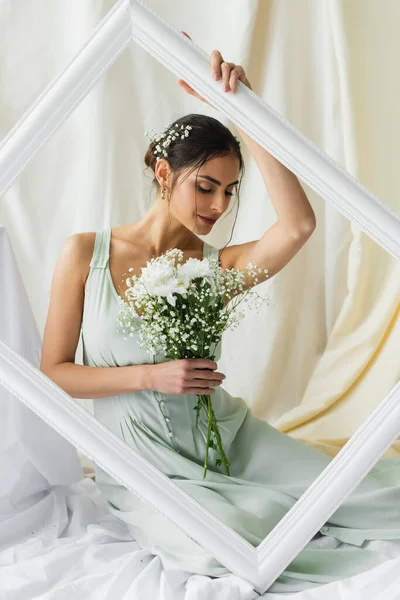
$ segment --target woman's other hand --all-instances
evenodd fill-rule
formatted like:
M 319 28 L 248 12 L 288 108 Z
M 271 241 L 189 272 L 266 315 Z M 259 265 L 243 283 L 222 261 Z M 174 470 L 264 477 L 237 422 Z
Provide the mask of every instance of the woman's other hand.
M 238 80 L 239 80 L 250 89 L 252 89 L 250 83 L 247 78 L 243 67 L 230 62 L 225 62 L 221 54 L 218 50 L 213 50 L 211 53 L 210 62 L 211 76 L 218 81 L 222 79 L 223 88 L 225 92 L 231 91 L 236 94 Z M 189 85 L 183 79 L 178 79 L 177 82 L 187 93 L 196 97 L 207 104 L 213 106 L 201 96 Z M 190 37 L 185 31 L 180 31 L 190 39 Z

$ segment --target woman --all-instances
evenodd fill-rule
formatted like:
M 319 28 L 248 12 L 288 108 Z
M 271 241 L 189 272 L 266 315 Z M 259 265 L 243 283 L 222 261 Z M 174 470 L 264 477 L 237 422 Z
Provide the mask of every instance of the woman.
M 72 235 L 64 244 L 55 269 L 42 350 L 41 370 L 74 398 L 94 398 L 94 415 L 117 435 L 255 547 L 261 542 L 331 461 L 330 457 L 285 435 L 253 415 L 242 398 L 232 396 L 220 387 L 224 377 L 217 369 L 217 363 L 207 359 L 169 360 L 159 354 L 152 358 L 139 348 L 137 336 L 127 341 L 117 331 L 116 319 L 124 289 L 116 284 L 131 267 L 138 275 L 149 259 L 175 246 L 183 251 L 185 259 L 218 256 L 218 250 L 198 238 L 209 233 L 214 225 L 205 219 L 219 220 L 229 209 L 233 192 L 241 180 L 243 161 L 238 140 L 217 119 L 193 113 L 178 119 L 163 135 L 165 141 L 174 129 L 190 126 L 190 136 L 176 136 L 163 154 L 153 140 L 145 156 L 146 165 L 154 171 L 158 194 L 154 205 L 141 221 L 102 231 Z M 345 578 L 381 563 L 381 555 L 360 547 L 365 539 L 400 539 L 400 465 L 395 461 L 391 477 L 397 477 L 398 485 L 386 483 L 378 464 L 331 517 L 316 537 L 330 536 L 331 549 L 318 547 L 312 539 L 268 590 L 272 592 L 292 592 Z M 269 279 L 284 267 L 307 241 L 315 226 L 314 213 L 296 177 L 245 133 L 240 132 L 260 169 L 279 220 L 258 240 L 223 248 L 219 255 L 221 268 L 244 268 L 250 261 L 269 272 Z M 95 481 L 108 500 L 111 512 L 126 522 L 139 544 L 160 556 L 165 567 L 218 577 L 230 573 L 226 568 L 180 530 L 97 466 Z M 206 423 L 201 419 L 196 430 L 194 407 L 198 394 L 213 394 L 213 404 L 231 469 L 230 478 L 216 463 L 210 450 L 209 472 L 203 481 Z M 242 67 L 224 61 L 218 50 L 211 54 L 211 71 L 225 86 L 225 91 L 236 92 L 238 79 L 251 88 Z M 75 364 L 75 353 L 82 328 L 83 365 Z M 341 540 L 355 545 L 353 552 L 335 547 Z M 178 79 L 184 90 L 205 102 L 190 86 Z

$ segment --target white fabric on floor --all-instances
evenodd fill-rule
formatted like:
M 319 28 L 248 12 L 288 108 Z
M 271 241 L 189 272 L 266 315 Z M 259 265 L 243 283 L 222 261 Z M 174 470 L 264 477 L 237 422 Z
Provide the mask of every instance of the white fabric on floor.
M 0 551 L 0 599 L 5 600 L 65 600 L 194 600 L 251 600 L 258 598 L 277 600 L 288 598 L 295 600 L 376 600 L 380 598 L 395 600 L 399 599 L 400 579 L 400 547 L 392 542 L 370 542 L 368 547 L 381 550 L 388 560 L 377 567 L 348 579 L 293 594 L 274 594 L 266 592 L 261 597 L 249 583 L 234 575 L 214 579 L 177 570 L 164 570 L 159 558 L 140 548 L 130 535 L 123 522 L 116 519 L 108 513 L 103 499 L 95 483 L 87 477 L 78 483 L 70 486 L 55 486 L 48 490 L 54 506 L 42 516 L 47 519 L 47 526 L 33 538 L 13 547 Z M 325 538 L 325 547 L 330 540 Z
M 76 449 L 22 403 L 0 386 L 0 463 L 1 467 L 0 510 L 0 600 L 59 600 L 63 599 L 124 600 L 249 600 L 260 597 L 249 583 L 234 575 L 214 579 L 181 571 L 164 570 L 159 558 L 142 549 L 131 535 L 127 525 L 109 513 L 105 500 L 94 482 L 83 474 Z M 40 366 L 40 338 L 6 230 L 0 226 L 0 339 L 36 366 Z M 270 600 L 288 597 L 303 600 L 320 599 L 323 592 L 325 600 L 354 599 L 355 589 L 363 600 L 375 598 L 371 590 L 379 590 L 389 600 L 392 586 L 400 589 L 400 541 L 368 542 L 366 546 L 380 550 L 389 560 L 378 567 L 349 579 L 294 594 L 273 594 L 267 592 L 262 596 Z M 313 541 L 317 545 L 348 546 L 324 537 Z
M 33 538 L 13 547 L 0 551 L 0 599 L 5 600 L 82 600 L 222 600 L 252 600 L 258 598 L 277 600 L 288 598 L 295 600 L 375 600 L 382 598 L 386 600 L 398 600 L 400 587 L 400 547 L 392 542 L 370 542 L 368 547 L 381 550 L 388 560 L 374 569 L 345 580 L 294 594 L 273 594 L 267 592 L 260 596 L 249 583 L 234 575 L 213 579 L 176 570 L 163 570 L 159 557 L 141 549 L 131 537 L 124 523 L 116 519 L 109 513 L 97 487 L 91 479 L 86 478 L 77 484 L 69 486 L 54 486 L 48 492 L 54 506 L 42 516 L 47 519 L 47 526 Z M 325 537 L 325 547 L 330 540 Z M 63 531 L 58 538 L 57 531 Z

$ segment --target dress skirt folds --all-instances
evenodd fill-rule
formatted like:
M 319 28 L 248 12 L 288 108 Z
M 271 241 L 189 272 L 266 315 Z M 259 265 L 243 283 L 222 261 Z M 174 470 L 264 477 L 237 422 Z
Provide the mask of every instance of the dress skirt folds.
M 219 455 L 211 448 L 209 452 L 209 468 L 205 481 L 203 475 L 207 428 L 205 420 L 200 416 L 198 429 L 195 425 L 197 395 L 172 395 L 146 390 L 94 400 L 93 407 L 96 418 L 213 514 L 255 547 L 259 545 L 332 460 L 323 453 L 292 438 L 254 416 L 243 399 L 229 394 L 221 386 L 217 386 L 212 401 L 224 445 L 230 464 L 231 476 L 227 476 L 224 467 L 214 464 Z M 334 513 L 317 534 L 299 553 L 270 587 L 268 592 L 289 593 L 343 579 L 373 568 L 384 560 L 381 553 L 363 547 L 364 541 L 400 539 L 400 459 L 381 459 Z M 86 366 L 111 367 L 167 361 L 162 354 L 151 356 L 140 348 L 135 335 L 127 340 L 118 331 L 119 297 L 112 281 L 109 268 L 110 228 L 97 233 L 86 289 L 82 327 L 83 361 Z M 110 512 L 127 523 L 132 535 L 142 547 L 159 556 L 165 569 L 179 569 L 212 577 L 220 577 L 230 574 L 229 570 L 190 537 L 160 513 L 96 466 L 96 484 L 108 500 Z M 204 256 L 217 257 L 218 250 L 204 242 Z M 328 546 L 320 544 L 322 535 L 330 539 Z M 217 350 L 216 360 L 220 359 L 220 346 Z M 340 542 L 353 545 L 342 548 Z

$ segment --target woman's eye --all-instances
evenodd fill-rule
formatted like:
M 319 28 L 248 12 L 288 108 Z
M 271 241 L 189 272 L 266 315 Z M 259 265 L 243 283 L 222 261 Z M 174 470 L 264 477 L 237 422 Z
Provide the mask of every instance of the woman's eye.
M 201 191 L 203 193 L 211 193 L 212 191 L 212 187 L 211 189 L 207 189 L 200 187 L 202 186 L 197 186 L 199 191 Z M 233 196 L 234 194 L 230 192 L 224 192 L 229 196 Z
M 212 187 L 211 189 L 207 189 L 203 188 L 200 186 L 198 186 L 198 190 L 204 193 L 209 193 L 212 191 Z

